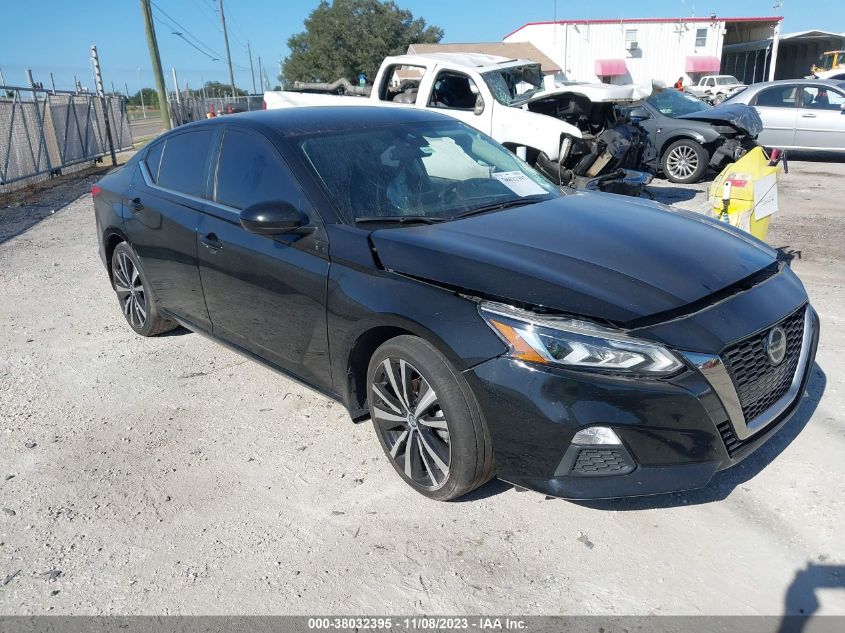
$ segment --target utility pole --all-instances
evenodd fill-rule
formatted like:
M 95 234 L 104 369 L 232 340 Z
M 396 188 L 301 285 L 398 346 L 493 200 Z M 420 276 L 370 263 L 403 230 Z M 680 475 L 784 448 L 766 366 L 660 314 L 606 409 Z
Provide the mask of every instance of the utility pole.
M 224 11 L 224 0 L 219 0 L 220 8 L 220 14 L 224 37 L 229 72 L 230 82 L 232 93 L 232 97 L 236 97 L 236 92 L 233 71 L 232 60 L 230 50 L 227 30 Z
M 172 74 L 174 90 L 177 104 L 181 105 L 181 100 L 177 75 L 175 68 L 172 68 Z
M 265 90 L 264 85 L 264 81 L 263 68 L 261 58 L 259 54 L 258 58 L 259 72 L 259 82 L 261 86 L 262 90 L 262 94 Z
M 54 77 L 52 72 L 49 73 L 51 83 L 52 91 L 52 92 L 55 96 L 56 93 L 56 89 Z M 1 84 L 3 82 L 1 81 L 0 81 Z M 0 77 L 2 76 L 1 74 Z
M 247 41 L 247 45 L 249 57 L 252 80 L 253 94 L 256 94 L 255 74 L 254 71 L 253 62 L 250 45 L 249 41 Z
M 165 129 L 172 129 L 169 111 L 169 106 L 160 57 L 153 21 L 151 5 L 149 0 L 140 0 L 140 4 L 142 13 L 150 56 L 152 69 L 155 81 L 161 117 Z
M 113 167 L 117 165 L 112 133 L 111 129 L 109 113 L 109 104 L 105 97 L 98 55 L 96 45 L 91 45 L 91 51 L 97 95 L 101 98 L 104 120 L 104 124 L 112 163 Z

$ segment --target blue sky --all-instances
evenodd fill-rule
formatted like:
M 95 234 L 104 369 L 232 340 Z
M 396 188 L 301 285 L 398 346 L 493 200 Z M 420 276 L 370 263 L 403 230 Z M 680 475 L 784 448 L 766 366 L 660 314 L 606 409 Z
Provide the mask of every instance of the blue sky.
M 4 29 L 0 35 L 0 67 L 8 85 L 25 85 L 25 68 L 32 68 L 36 80 L 49 85 L 49 72 L 53 71 L 58 88 L 72 88 L 74 73 L 87 87 L 92 85 L 89 57 L 90 44 L 97 44 L 107 90 L 111 81 L 122 91 L 125 82 L 133 94 L 138 88 L 138 66 L 142 67 L 141 79 L 144 86 L 153 86 L 139 0 L 1 0 Z M 524 22 L 553 19 L 556 5 L 558 19 L 657 17 L 705 16 L 713 12 L 726 17 L 784 15 L 784 32 L 816 28 L 845 32 L 845 4 L 816 0 L 785 0 L 781 9 L 773 9 L 771 0 L 693 2 L 692 0 L 575 2 L 547 0 L 397 0 L 399 5 L 445 30 L 445 42 L 497 41 Z M 245 41 L 250 40 L 257 75 L 257 59 L 260 54 L 271 81 L 275 82 L 279 59 L 287 54 L 286 41 L 290 35 L 303 29 L 303 20 L 316 5 L 316 0 L 224 0 L 237 86 L 251 90 L 252 83 Z M 228 81 L 225 63 L 213 61 L 176 36 L 159 9 L 153 11 L 162 21 L 156 23 L 161 56 L 170 89 L 170 67 L 176 67 L 180 83 L 198 87 L 202 79 Z M 154 0 L 155 4 L 210 49 L 224 57 L 225 51 L 216 0 Z

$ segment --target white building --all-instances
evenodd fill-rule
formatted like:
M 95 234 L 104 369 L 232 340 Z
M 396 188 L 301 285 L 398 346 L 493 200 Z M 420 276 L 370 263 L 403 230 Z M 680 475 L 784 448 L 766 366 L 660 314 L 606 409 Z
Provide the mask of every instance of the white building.
M 506 36 L 504 42 L 529 42 L 562 68 L 568 79 L 583 81 L 601 81 L 620 84 L 647 82 L 656 78 L 670 85 L 682 76 L 685 84 L 696 81 L 701 74 L 720 73 L 724 45 L 776 40 L 782 17 L 719 18 L 714 15 L 706 18 L 645 18 L 621 20 L 565 20 L 527 23 Z M 777 59 L 777 50 L 770 47 L 763 52 L 762 67 L 756 81 L 769 79 L 772 52 Z

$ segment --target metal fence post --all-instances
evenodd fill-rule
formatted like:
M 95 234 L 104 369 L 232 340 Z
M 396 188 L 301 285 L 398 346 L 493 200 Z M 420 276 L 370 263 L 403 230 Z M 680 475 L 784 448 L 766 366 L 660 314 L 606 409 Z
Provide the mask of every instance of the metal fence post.
M 94 67 L 97 94 L 101 100 L 103 111 L 105 129 L 112 163 L 112 165 L 117 165 L 116 156 L 109 118 L 109 105 L 106 100 L 103 85 L 98 55 L 96 46 L 92 44 L 91 49 L 92 59 Z
M 31 69 L 27 69 L 27 73 L 28 87 L 32 90 L 33 100 L 33 105 L 39 130 L 39 146 L 35 161 L 36 170 L 40 162 L 42 148 L 43 150 L 49 172 L 52 172 L 52 167 L 46 142 L 46 137 L 44 131 L 44 121 L 41 113 L 39 109 L 38 95 L 32 73 Z M 47 98 L 45 94 L 44 106 L 46 115 Z

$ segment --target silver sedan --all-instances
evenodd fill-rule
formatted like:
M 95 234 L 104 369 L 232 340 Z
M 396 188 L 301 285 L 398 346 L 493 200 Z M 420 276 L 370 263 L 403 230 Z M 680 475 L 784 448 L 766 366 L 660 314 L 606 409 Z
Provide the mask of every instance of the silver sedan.
M 798 79 L 759 83 L 752 85 L 731 97 L 724 103 L 742 103 L 754 106 L 763 122 L 764 130 L 758 137 L 758 142 L 765 147 L 800 150 L 817 150 L 841 152 L 845 153 L 845 81 L 809 79 Z

